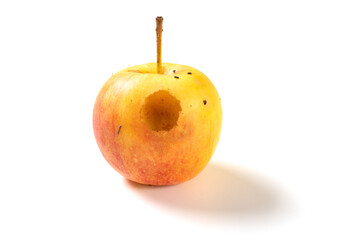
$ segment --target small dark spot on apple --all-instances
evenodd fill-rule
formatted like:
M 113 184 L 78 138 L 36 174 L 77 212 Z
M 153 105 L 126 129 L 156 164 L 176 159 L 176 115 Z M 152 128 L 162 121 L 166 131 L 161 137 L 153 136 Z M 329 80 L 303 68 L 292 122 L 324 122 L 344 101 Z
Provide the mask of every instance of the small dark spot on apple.
M 177 72 L 175 71 L 177 70 L 173 70 L 173 73 Z
M 203 104 L 206 105 L 207 103 L 207 101 L 205 100 L 203 100 Z
M 179 77 L 178 76 L 174 76 L 174 78 L 179 79 Z
M 191 75 L 192 73 L 191 72 L 187 72 L 187 74 Z
M 121 124 L 118 130 L 117 134 L 119 134 L 120 131 L 122 127 Z

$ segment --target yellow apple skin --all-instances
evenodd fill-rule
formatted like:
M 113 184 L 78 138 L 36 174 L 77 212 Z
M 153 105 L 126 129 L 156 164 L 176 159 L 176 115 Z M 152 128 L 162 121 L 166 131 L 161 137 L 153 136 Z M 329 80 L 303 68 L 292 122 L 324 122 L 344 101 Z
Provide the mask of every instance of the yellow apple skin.
M 167 63 L 162 64 L 163 74 L 156 73 L 156 63 L 150 63 L 127 68 L 115 74 L 104 84 L 97 97 L 93 113 L 93 125 L 96 141 L 104 157 L 115 170 L 128 179 L 142 184 L 157 185 L 169 185 L 178 184 L 189 180 L 202 171 L 209 161 L 216 148 L 220 135 L 222 119 L 222 109 L 219 96 L 211 81 L 201 72 L 189 66 Z

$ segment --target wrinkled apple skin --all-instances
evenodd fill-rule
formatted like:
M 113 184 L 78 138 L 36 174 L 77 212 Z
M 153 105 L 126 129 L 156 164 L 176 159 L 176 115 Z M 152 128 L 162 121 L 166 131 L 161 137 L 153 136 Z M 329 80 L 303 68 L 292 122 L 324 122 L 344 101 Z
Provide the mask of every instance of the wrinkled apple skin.
M 181 183 L 191 179 L 203 170 L 214 152 L 220 136 L 222 117 L 222 110 L 219 95 L 210 80 L 201 72 L 191 67 L 177 64 L 163 63 L 163 74 L 156 74 L 156 63 L 149 63 L 128 68 L 116 73 L 104 84 L 97 97 L 93 112 L 93 125 L 96 141 L 104 157 L 115 170 L 128 179 L 142 184 L 157 185 L 171 185 Z M 159 91 L 166 91 L 178 100 L 181 110 L 175 126 L 169 130 L 152 130 L 142 117 L 141 112 L 147 97 Z

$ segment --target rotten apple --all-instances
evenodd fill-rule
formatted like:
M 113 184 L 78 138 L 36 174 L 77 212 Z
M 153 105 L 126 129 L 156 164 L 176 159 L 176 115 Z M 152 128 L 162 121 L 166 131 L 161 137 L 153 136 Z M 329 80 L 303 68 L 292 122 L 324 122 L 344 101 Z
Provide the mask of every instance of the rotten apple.
M 97 97 L 93 113 L 93 125 L 96 141 L 104 157 L 114 169 L 128 179 L 142 184 L 157 185 L 169 185 L 181 183 L 194 177 L 206 166 L 215 150 L 219 139 L 222 119 L 222 110 L 219 96 L 216 89 L 211 82 L 203 73 L 189 66 L 161 62 L 161 49 L 162 17 L 157 17 L 157 62 L 130 67 L 115 74 L 104 84 Z

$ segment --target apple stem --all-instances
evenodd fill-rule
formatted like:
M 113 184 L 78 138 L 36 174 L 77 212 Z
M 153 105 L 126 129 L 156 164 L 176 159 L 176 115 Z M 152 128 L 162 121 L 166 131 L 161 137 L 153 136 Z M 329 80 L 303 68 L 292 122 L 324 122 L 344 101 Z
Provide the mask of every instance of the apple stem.
M 157 47 L 157 73 L 162 74 L 162 70 L 161 55 L 161 44 L 162 36 L 163 26 L 162 28 L 163 18 L 160 16 L 159 15 L 156 19 L 156 29 Z

